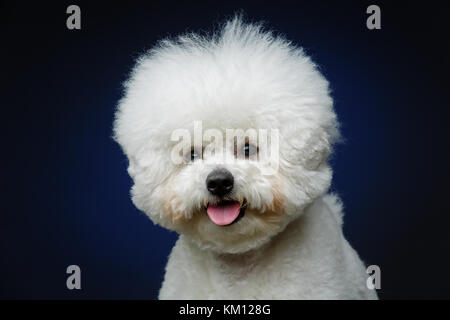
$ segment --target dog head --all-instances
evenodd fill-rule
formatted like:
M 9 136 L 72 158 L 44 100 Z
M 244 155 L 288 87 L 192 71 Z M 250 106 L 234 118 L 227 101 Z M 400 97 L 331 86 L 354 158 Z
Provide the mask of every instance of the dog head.
M 329 188 L 332 173 L 327 161 L 333 143 L 339 135 L 327 82 L 304 52 L 283 39 L 263 30 L 260 25 L 244 24 L 238 17 L 226 23 L 219 32 L 208 36 L 192 34 L 164 41 L 140 58 L 125 86 L 125 94 L 119 104 L 114 125 L 115 137 L 129 159 L 128 171 L 133 180 L 132 197 L 134 204 L 156 223 L 182 234 L 203 248 L 225 253 L 236 253 L 248 251 L 264 244 L 301 214 L 304 208 Z

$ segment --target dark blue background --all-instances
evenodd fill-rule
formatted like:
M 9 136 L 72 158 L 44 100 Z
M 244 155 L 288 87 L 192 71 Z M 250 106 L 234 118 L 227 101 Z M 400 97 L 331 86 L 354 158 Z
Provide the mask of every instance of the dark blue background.
M 162 280 L 164 265 L 177 235 L 152 224 L 148 218 L 133 207 L 129 195 L 131 183 L 126 171 L 127 162 L 119 147 L 110 137 L 114 110 L 121 93 L 121 86 L 137 57 L 161 38 L 187 31 L 207 30 L 241 8 L 251 21 L 265 20 L 267 25 L 305 48 L 330 81 L 336 108 L 346 142 L 338 146 L 332 161 L 335 173 L 333 187 L 344 200 L 346 214 L 344 232 L 366 263 L 380 265 L 382 272 L 382 289 L 378 292 L 381 298 L 450 298 L 450 260 L 449 141 L 449 56 L 447 18 L 443 7 L 432 2 L 416 7 L 408 2 L 396 5 L 375 1 L 382 9 L 382 30 L 370 31 L 365 27 L 368 2 L 316 1 L 271 2 L 256 1 L 246 2 L 126 2 L 91 3 L 76 1 L 82 11 L 82 31 L 69 31 L 66 27 L 66 7 L 73 2 L 62 2 L 55 4 L 37 2 L 1 5 L 1 109 L 2 191 L 0 233 L 0 298 L 64 299 L 81 298 L 156 298 Z M 66 266 L 76 264 L 82 268 L 82 291 L 69 291 L 66 287 Z

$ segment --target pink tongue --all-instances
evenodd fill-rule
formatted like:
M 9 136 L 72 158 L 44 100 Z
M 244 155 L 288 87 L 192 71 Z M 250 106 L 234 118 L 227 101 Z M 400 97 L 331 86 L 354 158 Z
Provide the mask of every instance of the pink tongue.
M 207 209 L 207 214 L 214 224 L 222 226 L 231 224 L 238 216 L 240 211 L 240 203 L 236 201 L 237 202 L 229 202 L 225 204 L 221 204 L 213 206 L 214 205 L 209 205 Z

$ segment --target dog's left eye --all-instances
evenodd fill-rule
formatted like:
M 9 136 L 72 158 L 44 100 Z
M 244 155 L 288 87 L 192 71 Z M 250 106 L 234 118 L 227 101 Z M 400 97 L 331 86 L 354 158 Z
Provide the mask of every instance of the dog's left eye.
M 257 154 L 259 148 L 251 144 L 247 143 L 243 146 L 243 153 L 246 159 L 247 159 L 256 154 Z

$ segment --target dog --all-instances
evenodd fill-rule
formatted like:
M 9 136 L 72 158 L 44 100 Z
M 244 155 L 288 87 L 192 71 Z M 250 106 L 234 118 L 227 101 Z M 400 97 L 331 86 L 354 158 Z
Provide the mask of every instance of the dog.
M 173 39 L 162 40 L 152 49 L 139 58 L 129 78 L 124 85 L 124 94 L 118 104 L 114 124 L 114 136 L 129 160 L 128 172 L 133 181 L 131 193 L 134 205 L 149 216 L 154 223 L 178 233 L 179 237 L 169 257 L 159 299 L 377 299 L 376 291 L 368 288 L 366 267 L 342 234 L 342 204 L 337 195 L 328 193 L 332 177 L 329 160 L 334 144 L 340 140 L 339 126 L 327 80 L 301 48 L 259 24 L 245 22 L 237 15 L 210 34 L 185 34 Z

